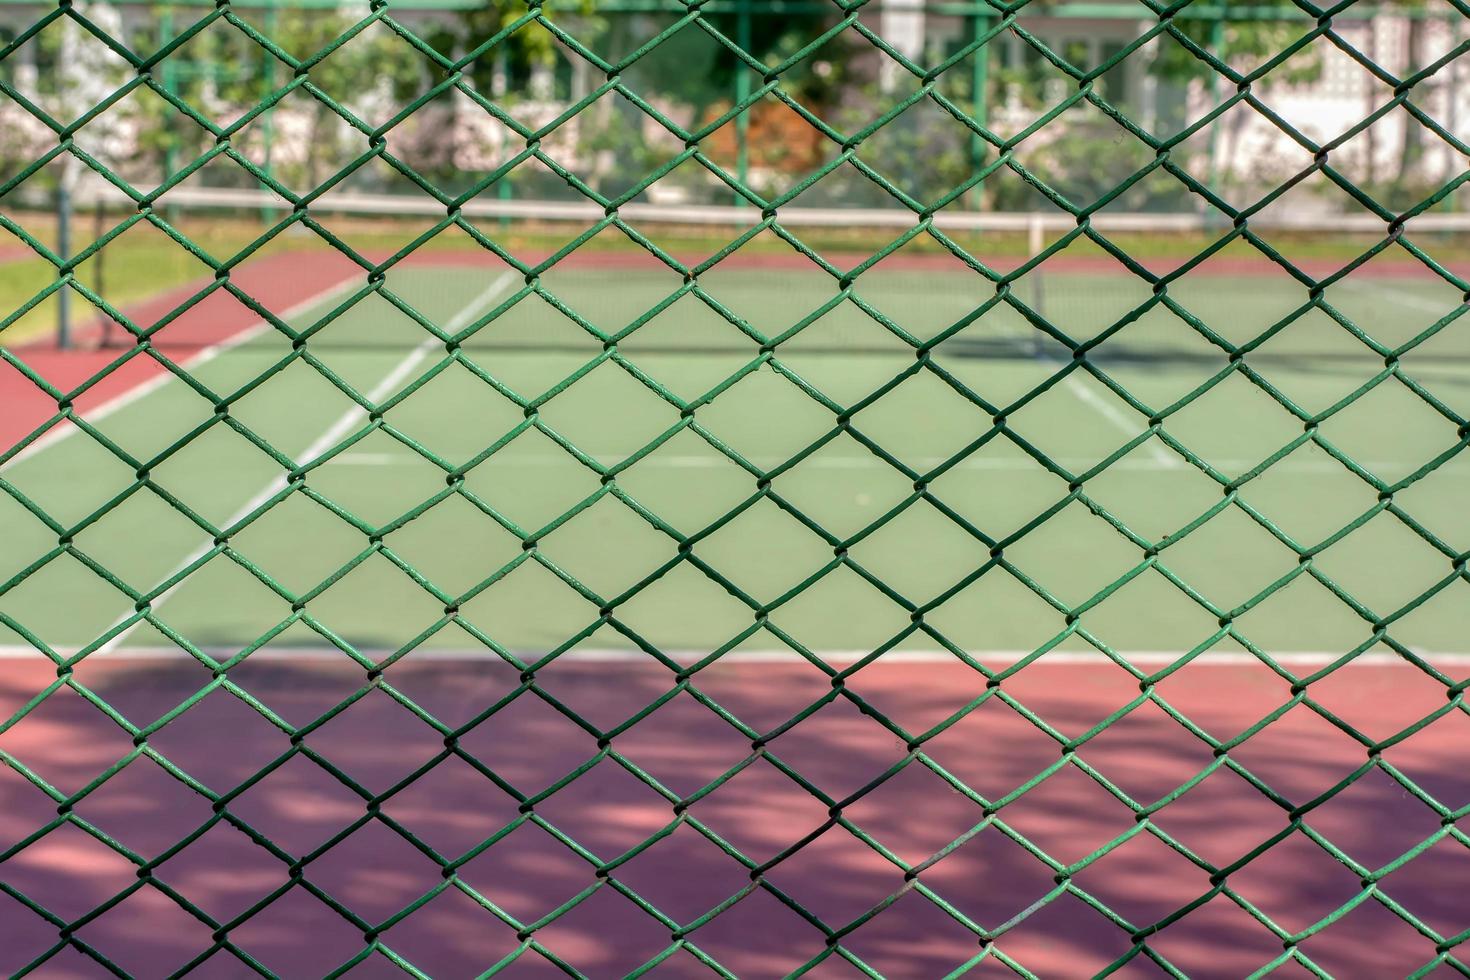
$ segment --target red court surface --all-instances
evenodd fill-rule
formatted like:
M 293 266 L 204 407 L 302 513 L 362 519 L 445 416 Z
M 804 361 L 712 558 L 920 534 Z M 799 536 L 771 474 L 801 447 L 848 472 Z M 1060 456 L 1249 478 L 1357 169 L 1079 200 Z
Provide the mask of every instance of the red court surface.
M 15 445 L 57 414 L 58 402 L 25 373 L 33 374 L 64 395 L 73 395 L 73 410 L 94 422 L 99 408 L 168 378 L 170 371 L 212 346 L 243 339 L 264 322 L 261 314 L 209 280 L 200 280 L 123 311 L 141 331 L 163 324 L 150 340 L 161 356 L 134 346 L 120 326 L 113 329 L 114 346 L 99 346 L 103 322 L 101 313 L 81 321 L 74 338 L 75 350 L 57 350 L 54 339 L 4 348 L 7 356 L 0 363 L 0 447 Z M 326 296 L 361 270 L 340 254 L 324 252 L 278 254 L 251 261 L 232 271 L 230 281 L 262 308 L 281 318 Z M 171 370 L 162 358 L 176 366 Z
M 1040 977 L 1092 976 L 1131 948 L 1129 933 L 1087 903 L 1102 903 L 1140 930 L 1207 897 L 1147 940 L 1149 948 L 1191 977 L 1245 977 L 1296 944 L 1320 968 L 1340 977 L 1401 977 L 1434 960 L 1437 946 L 1388 908 L 1394 903 L 1445 938 L 1470 928 L 1470 851 L 1435 810 L 1386 773 L 1390 767 L 1451 811 L 1470 804 L 1470 719 L 1457 707 L 1400 742 L 1380 744 L 1447 705 L 1446 687 L 1412 667 L 1378 664 L 1337 669 L 1261 731 L 1228 749 L 1228 762 L 1150 701 L 1083 741 L 1107 717 L 1140 697 L 1140 681 L 1112 663 L 1037 662 L 988 689 L 983 675 L 960 663 L 880 662 L 853 673 L 837 690 L 827 674 L 802 662 L 719 663 L 694 675 L 693 687 L 765 737 L 752 742 L 684 689 L 631 728 L 618 726 L 676 687 L 667 667 L 633 660 L 553 661 L 525 685 L 515 668 L 486 659 L 415 662 L 410 655 L 379 679 L 459 736 L 451 742 L 345 661 L 243 661 L 229 678 L 302 735 L 295 740 L 235 695 L 219 689 L 136 742 L 228 800 L 217 818 L 210 804 L 142 754 L 84 797 L 71 797 L 134 750 L 134 737 L 67 686 L 13 720 L 57 675 L 41 657 L 0 662 L 0 748 L 66 798 L 59 804 L 11 768 L 0 767 L 0 847 L 9 886 L 55 914 L 51 923 L 0 893 L 0 972 L 10 973 L 72 934 L 133 976 L 165 976 L 225 940 L 283 977 L 323 976 L 376 940 L 433 977 L 474 977 L 520 947 L 515 930 L 453 886 L 378 935 L 377 926 L 451 877 L 532 930 L 533 938 L 589 978 L 626 975 L 671 946 L 671 931 L 618 891 L 632 891 L 683 925 L 745 891 L 744 896 L 686 938 L 738 977 L 785 976 L 825 950 L 824 932 L 781 901 L 782 894 L 835 931 L 882 906 L 840 943 L 885 977 L 942 977 L 990 947 L 919 891 L 921 886 L 997 937 L 993 946 Z M 1229 740 L 1294 700 L 1289 683 L 1256 664 L 1194 662 L 1148 689 L 1217 740 Z M 210 671 L 188 660 L 93 660 L 78 664 L 74 678 L 141 729 L 210 683 Z M 987 808 L 938 776 L 940 769 L 988 801 L 1001 800 L 1065 757 L 1070 761 L 994 814 L 1008 829 L 1068 868 L 1060 873 L 987 821 Z M 35 976 L 94 977 L 103 969 L 75 948 L 62 949 Z M 77 826 L 83 820 L 148 863 L 203 826 L 208 830 L 144 872 Z M 907 733 L 925 733 L 980 698 L 978 707 L 915 747 L 857 707 L 849 692 Z M 1143 820 L 1078 763 L 1145 808 L 1215 764 L 1215 771 Z M 1374 872 L 1429 840 L 1432 844 L 1371 887 L 1312 836 Z M 582 856 L 530 821 L 462 863 L 457 860 L 530 812 L 586 849 Z M 652 970 L 655 977 L 715 975 L 682 948 Z M 223 948 L 192 975 L 235 978 L 251 972 Z M 504 976 L 562 975 L 529 947 Z M 367 958 L 350 976 L 401 976 L 386 956 Z M 755 875 L 696 831 L 696 822 L 761 867 Z M 835 955 L 815 966 L 812 977 L 860 976 Z M 1245 913 L 1247 902 L 1296 937 L 1284 941 Z M 1117 976 L 1164 976 L 1159 966 L 1136 957 Z M 223 932 L 181 910 L 171 892 L 229 928 Z M 680 807 L 631 775 L 635 768 L 687 802 Z M 646 850 L 600 874 L 598 868 L 672 827 Z M 899 863 L 919 864 L 969 834 L 959 846 L 907 878 Z M 274 855 L 230 824 L 249 824 L 281 850 Z M 973 966 L 972 976 L 1011 975 L 994 957 Z M 536 795 L 587 763 L 591 767 L 548 797 Z M 887 857 L 860 841 L 834 814 L 890 851 Z M 1161 832 L 1193 852 L 1202 868 L 1163 844 Z M 364 687 L 363 696 L 319 726 L 315 721 Z M 1358 900 L 1342 918 L 1316 934 L 1309 927 Z M 243 921 L 235 918 L 283 887 L 278 900 Z M 1021 717 L 1020 705 L 1053 726 L 1055 738 Z M 1211 869 L 1222 870 L 1229 893 L 1212 894 Z M 1087 857 L 1133 829 L 1134 835 L 1086 864 Z M 76 820 L 36 837 L 62 811 Z M 360 919 L 335 911 L 312 890 L 329 896 Z M 590 887 L 590 896 L 551 919 L 556 910 Z M 554 705 L 579 713 L 593 730 L 578 726 Z M 788 719 L 819 702 L 819 709 L 788 729 Z

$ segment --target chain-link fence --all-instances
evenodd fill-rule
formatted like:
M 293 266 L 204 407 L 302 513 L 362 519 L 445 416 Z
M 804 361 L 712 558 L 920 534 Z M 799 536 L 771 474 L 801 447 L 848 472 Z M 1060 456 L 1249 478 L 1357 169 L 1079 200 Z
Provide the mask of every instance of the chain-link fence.
M 1469 175 L 1470 8 L 1459 2 L 1362 5 L 667 2 L 114 5 L 2 4 L 0 331 L 0 678 L 0 930 L 14 975 L 408 972 L 724 975 L 1249 974 L 1302 968 L 1319 976 L 1466 973 L 1466 705 L 1470 241 L 1456 211 Z M 624 961 L 607 953 L 642 928 L 659 934 Z M 670 856 L 692 838 L 705 858 Z

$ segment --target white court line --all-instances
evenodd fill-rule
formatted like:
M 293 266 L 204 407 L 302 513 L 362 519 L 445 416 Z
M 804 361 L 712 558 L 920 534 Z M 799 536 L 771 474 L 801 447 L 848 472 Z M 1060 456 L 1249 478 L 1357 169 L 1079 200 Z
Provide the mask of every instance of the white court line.
M 442 341 L 432 335 L 416 347 L 366 394 L 367 400 L 376 404 L 392 394 Z M 301 453 L 299 457 L 306 466 L 334 446 L 361 424 L 367 412 L 355 403 Z M 512 270 L 503 273 L 444 325 L 445 333 L 453 334 L 467 326 L 504 292 L 520 276 Z M 288 478 L 283 472 L 271 481 L 225 521 L 223 527 L 231 527 L 248 516 L 286 486 Z M 212 541 L 206 540 L 170 571 L 164 581 L 177 576 L 215 547 Z M 143 620 L 139 619 L 97 649 L 97 653 L 105 655 L 113 653 Z M 179 582 L 172 588 L 156 597 L 150 605 L 155 613 L 185 582 Z M 129 612 L 118 618 L 108 629 L 114 629 L 135 614 Z
M 1437 314 L 1436 321 L 1453 310 L 1454 306 L 1446 307 L 1443 303 L 1439 303 L 1398 287 L 1385 284 L 1381 281 L 1365 281 L 1348 278 L 1341 281 L 1340 285 L 1347 285 L 1361 292 L 1382 296 L 1386 294 L 1392 297 L 1392 301 Z
M 726 469 L 735 465 L 722 456 L 665 454 L 654 453 L 636 465 L 641 469 Z M 370 467 L 422 464 L 423 457 L 409 452 L 346 452 L 334 460 L 335 464 Z M 872 456 L 820 456 L 805 461 L 796 469 L 888 469 L 892 464 Z M 991 471 L 1045 471 L 1028 458 L 997 459 L 969 457 L 951 468 Z M 1342 464 L 1330 459 L 1293 461 L 1288 459 L 1275 463 L 1271 469 L 1294 473 L 1339 473 L 1348 471 Z M 1162 465 L 1154 461 L 1126 457 L 1112 464 L 1108 469 L 1154 472 L 1180 469 L 1174 465 Z M 563 464 L 571 458 L 565 454 L 538 454 L 515 456 L 516 466 L 550 466 Z M 1211 460 L 1215 469 L 1230 472 L 1252 469 L 1261 462 L 1242 459 Z M 1089 469 L 1097 460 L 1068 457 L 1053 457 L 1053 461 L 1068 469 Z M 593 453 L 587 453 L 609 467 L 630 459 L 628 455 Z M 785 458 L 765 457 L 746 458 L 755 465 L 768 469 L 786 462 Z M 926 468 L 941 465 L 946 457 L 926 457 L 910 461 L 911 465 Z M 1360 463 L 1370 469 L 1380 469 L 1401 464 L 1370 460 Z
M 1074 370 L 1063 379 L 1065 386 L 1083 404 L 1092 408 L 1116 429 L 1131 439 L 1137 437 L 1141 430 L 1137 429 L 1138 420 L 1122 412 L 1118 407 L 1089 388 L 1078 376 Z M 1184 461 L 1168 451 L 1155 440 L 1151 438 L 1142 445 L 1158 469 L 1177 469 L 1185 466 Z M 1058 370 L 1064 367 L 1066 363 L 1045 353 L 1038 358 Z
M 177 377 L 173 372 L 160 368 L 161 373 L 84 413 L 84 418 L 94 425 L 159 389 Z M 260 318 L 226 340 L 203 348 L 192 357 L 178 363 L 180 368 L 191 373 L 228 351 L 250 342 L 274 329 L 269 321 Z M 81 430 L 73 424 L 59 424 L 0 466 L 1 472 L 46 449 L 73 436 Z M 356 280 L 349 278 L 287 309 L 277 317 L 284 321 L 295 319 L 314 308 L 348 292 Z
M 319 646 L 266 648 L 253 653 L 248 660 L 351 664 L 351 659 L 335 647 Z M 557 661 L 597 663 L 654 663 L 653 658 L 639 650 L 608 648 L 579 648 L 562 655 Z M 404 661 L 436 662 L 453 661 L 502 661 L 496 653 L 482 647 L 464 649 L 424 648 L 410 652 Z M 759 664 L 807 662 L 792 650 L 734 650 L 719 658 L 718 664 Z M 885 652 L 878 663 L 932 665 L 961 663 L 954 655 L 942 650 L 909 650 Z M 188 660 L 193 658 L 177 647 L 137 647 L 117 649 L 108 654 L 108 660 Z M 1098 652 L 1054 650 L 1037 659 L 1037 664 L 1064 665 L 1112 664 L 1110 659 Z M 1340 659 L 1344 653 L 1320 651 L 1287 651 L 1271 655 L 1276 662 L 1290 666 L 1324 666 Z M 1201 653 L 1191 663 L 1213 666 L 1240 666 L 1260 663 L 1258 659 L 1245 651 Z M 1187 651 L 1137 651 L 1120 655 L 1136 666 L 1167 666 L 1187 656 Z M 1014 663 L 1032 655 L 1034 651 L 1000 650 L 969 650 L 970 655 L 988 666 Z M 1368 652 L 1351 661 L 1352 666 L 1408 666 L 1400 656 L 1384 652 Z M 1470 665 L 1470 652 L 1414 652 L 1429 663 L 1451 666 Z M 871 655 L 871 651 L 843 650 L 812 651 L 830 665 L 851 664 Z M 24 645 L 0 645 L 0 660 L 45 659 L 39 651 Z M 710 656 L 707 651 L 671 650 L 663 654 L 681 666 L 696 663 Z M 238 655 L 239 648 L 205 646 L 202 651 L 218 661 Z M 389 649 L 359 649 L 364 656 L 376 661 L 393 654 Z M 534 661 L 545 655 L 545 651 L 512 651 L 524 661 Z M 76 648 L 54 648 L 62 657 L 76 654 Z

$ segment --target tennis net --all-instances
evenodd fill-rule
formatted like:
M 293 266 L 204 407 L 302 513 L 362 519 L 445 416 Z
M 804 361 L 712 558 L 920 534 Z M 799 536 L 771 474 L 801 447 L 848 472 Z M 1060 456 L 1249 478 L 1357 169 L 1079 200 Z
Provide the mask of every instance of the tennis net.
M 455 209 L 430 200 L 327 192 L 301 209 L 263 191 L 177 188 L 151 204 L 222 263 L 239 253 L 299 252 L 329 259 L 362 286 L 306 313 L 289 331 L 272 331 L 251 342 L 263 348 L 302 340 L 317 349 L 404 350 L 430 340 L 467 350 L 597 356 L 612 350 L 638 355 L 846 355 L 900 359 L 1066 361 L 1084 353 L 1097 364 L 1222 365 L 1249 354 L 1254 362 L 1288 361 L 1303 368 L 1377 364 L 1430 329 L 1444 334 L 1434 352 L 1447 363 L 1470 358 L 1465 332 L 1442 330 L 1460 305 L 1452 287 L 1404 249 L 1374 248 L 1410 235 L 1433 242 L 1435 257 L 1452 262 L 1470 254 L 1470 215 L 1426 212 L 1392 231 L 1374 218 L 1267 212 L 1232 226 L 1199 214 L 1099 213 L 1082 222 L 1067 214 L 789 208 L 766 214 L 749 207 L 630 204 L 610 214 L 588 203 L 475 199 Z M 151 303 L 150 324 L 213 283 L 209 267 L 170 247 L 168 268 L 139 273 L 136 263 L 105 261 L 121 242 L 102 246 L 77 273 L 118 308 Z M 138 203 L 105 184 L 78 196 L 101 236 Z M 111 347 L 138 343 L 138 335 L 99 312 L 78 334 L 79 343 Z M 179 347 L 212 342 L 206 334 L 142 326 L 150 344 Z M 494 301 L 451 324 L 434 310 L 436 298 L 456 312 L 490 283 L 499 283 Z M 159 288 L 141 295 L 139 279 L 157 278 Z

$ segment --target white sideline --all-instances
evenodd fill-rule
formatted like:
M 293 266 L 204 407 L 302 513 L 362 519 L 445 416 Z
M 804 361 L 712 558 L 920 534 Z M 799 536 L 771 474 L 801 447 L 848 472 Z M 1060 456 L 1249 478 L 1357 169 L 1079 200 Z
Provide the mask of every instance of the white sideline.
M 653 453 L 637 464 L 641 468 L 670 470 L 717 470 L 736 465 L 721 455 L 694 455 Z M 874 455 L 824 455 L 804 461 L 800 466 L 820 470 L 892 469 L 889 464 Z M 336 459 L 338 466 L 405 466 L 423 462 L 423 457 L 414 453 L 343 453 Z M 1029 458 L 977 458 L 972 456 L 959 461 L 950 469 L 965 470 L 1039 470 L 1042 466 Z M 1278 460 L 1271 469 L 1287 473 L 1347 473 L 1347 467 L 1330 458 L 1326 460 Z M 1181 468 L 1172 465 L 1164 466 L 1149 460 L 1135 460 L 1125 457 L 1110 465 L 1109 470 L 1143 470 L 1147 473 Z M 536 453 L 516 457 L 516 466 L 554 466 L 567 461 L 567 454 Z M 1228 473 L 1255 469 L 1262 461 L 1243 458 L 1221 458 L 1209 461 L 1213 468 Z M 1054 455 L 1050 460 L 1068 469 L 1091 470 L 1098 461 L 1071 455 Z M 941 454 L 909 459 L 907 463 L 925 470 L 945 462 Z M 629 459 L 627 454 L 587 452 L 606 466 L 613 466 Z M 1388 460 L 1358 460 L 1361 466 L 1376 470 L 1402 465 Z M 744 457 L 758 466 L 781 466 L 785 457 Z
M 249 656 L 251 660 L 322 663 L 329 662 L 352 663 L 346 655 L 331 646 L 265 648 Z M 563 654 L 559 661 L 617 663 L 656 662 L 649 655 L 637 650 L 609 648 L 579 648 Z M 464 649 L 424 648 L 411 652 L 404 660 L 423 662 L 466 661 L 500 661 L 498 654 L 481 647 Z M 719 659 L 720 665 L 806 662 L 792 650 L 733 650 Z M 190 656 L 177 647 L 134 647 L 95 652 L 110 660 L 188 660 Z M 880 663 L 930 665 L 959 663 L 953 655 L 943 650 L 903 650 L 884 653 Z M 1324 666 L 1342 658 L 1342 652 L 1290 651 L 1271 655 L 1276 662 L 1289 666 Z M 1098 652 L 1054 650 L 1043 655 L 1037 663 L 1053 665 L 1080 665 L 1112 663 Z M 1121 655 L 1135 666 L 1167 666 L 1187 655 L 1187 651 L 1138 651 Z M 1242 651 L 1201 653 L 1192 663 L 1214 666 L 1242 666 L 1260 662 L 1252 655 Z M 969 654 L 989 666 L 1014 663 L 1032 655 L 1033 651 L 995 651 L 973 650 Z M 830 665 L 851 664 L 870 655 L 871 651 L 847 650 L 819 650 L 813 652 Z M 1445 666 L 1470 665 L 1470 652 L 1415 652 L 1428 662 Z M 1368 652 L 1351 661 L 1352 666 L 1407 666 L 1399 656 L 1384 652 Z M 23 645 L 0 645 L 0 660 L 46 659 L 35 648 Z M 663 655 L 682 665 L 693 664 L 710 656 L 707 651 L 672 650 Z M 201 651 L 220 661 L 238 654 L 239 648 L 206 646 Z M 381 660 L 394 652 L 387 649 L 365 649 L 358 651 L 373 660 Z M 539 659 L 546 651 L 512 651 L 523 660 Z M 55 648 L 63 656 L 75 655 L 76 648 Z
M 1089 406 L 1121 432 L 1132 437 L 1137 436 L 1136 420 L 1123 413 L 1119 408 L 1083 384 L 1075 372 L 1065 378 L 1069 390 L 1080 400 Z M 1368 291 L 1391 296 L 1395 302 L 1444 316 L 1448 311 L 1442 305 L 1399 287 L 1348 279 L 1343 282 L 1361 291 Z M 1157 441 L 1151 440 L 1145 444 L 1149 454 L 1159 469 L 1178 469 L 1185 465 L 1183 460 L 1166 450 Z M 1042 358 L 1058 368 L 1063 367 L 1063 362 L 1051 357 Z
M 1395 302 L 1410 306 L 1439 315 L 1436 319 L 1447 314 L 1453 307 L 1447 308 L 1442 304 L 1425 298 L 1419 294 L 1407 291 L 1399 287 L 1387 285 L 1378 279 L 1372 282 L 1348 278 L 1343 280 L 1341 284 L 1350 286 L 1358 291 L 1391 296 Z
M 367 400 L 376 404 L 395 391 L 441 341 L 432 335 L 411 351 L 366 394 Z M 508 271 L 501 274 L 444 325 L 444 331 L 452 334 L 466 327 L 519 277 L 514 271 Z M 350 433 L 366 416 L 366 411 L 355 403 L 298 456 L 306 466 Z M 287 485 L 287 477 L 284 473 L 277 476 L 227 519 L 222 526 L 227 528 L 243 520 Z M 213 549 L 213 541 L 205 541 L 173 568 L 164 580 L 177 576 Z M 101 646 L 97 652 L 105 655 L 113 652 L 143 620 L 138 620 Z M 151 601 L 151 609 L 156 612 L 184 582 L 180 582 Z M 108 629 L 113 629 L 134 615 L 130 612 L 118 618 Z
M 639 469 L 724 469 L 736 465 L 713 452 L 707 455 L 653 453 L 638 464 Z M 368 467 L 422 464 L 422 456 L 406 452 L 346 452 L 335 459 L 336 464 Z M 892 468 L 886 461 L 870 455 L 844 457 L 821 456 L 804 461 L 799 468 L 828 469 Z M 952 468 L 991 471 L 1041 471 L 1041 466 L 1028 458 L 978 459 L 973 456 L 959 462 Z M 1272 471 L 1296 473 L 1343 473 L 1347 469 L 1334 459 L 1287 460 L 1273 464 Z M 1140 471 L 1183 470 L 1176 462 L 1165 465 L 1149 460 L 1125 457 L 1112 464 L 1108 470 Z M 569 461 L 569 455 L 545 453 L 517 456 L 516 466 L 560 465 Z M 1224 472 L 1239 472 L 1253 469 L 1261 461 L 1235 458 L 1211 459 L 1213 467 Z M 1051 457 L 1058 465 L 1075 470 L 1089 470 L 1097 461 L 1074 457 Z M 629 456 L 589 451 L 589 455 L 609 466 L 625 462 Z M 910 465 L 927 468 L 938 466 L 946 461 L 946 457 L 922 457 L 908 460 Z M 745 457 L 757 466 L 774 467 L 786 462 L 785 458 Z M 1378 470 L 1402 464 L 1379 460 L 1359 461 L 1367 469 Z
M 1093 409 L 1117 430 L 1131 439 L 1137 437 L 1141 431 L 1137 427 L 1137 420 L 1126 415 L 1117 407 L 1082 383 L 1076 372 L 1072 372 L 1064 380 L 1066 387 L 1080 402 Z M 1184 465 L 1183 460 L 1174 455 L 1152 438 L 1144 442 L 1144 447 L 1153 462 L 1161 469 L 1177 469 Z M 1063 362 L 1049 356 L 1042 356 L 1043 360 L 1059 369 L 1065 366 Z
M 1138 436 L 1134 420 L 1130 419 L 1116 407 L 1088 388 L 1074 374 L 1068 376 L 1066 380 L 1069 389 L 1079 400 L 1093 408 L 1118 430 L 1131 438 Z M 1161 469 L 1177 469 L 1184 465 L 1183 460 L 1172 455 L 1152 439 L 1143 444 L 1153 461 Z
M 88 422 L 96 424 L 157 390 L 176 377 L 164 369 L 160 374 L 85 412 L 84 416 Z M 191 373 L 229 350 L 247 343 L 274 328 L 267 320 L 258 319 L 227 339 L 202 349 L 193 356 L 178 364 L 184 370 Z M 57 425 L 0 466 L 1 472 L 44 450 L 73 436 L 80 430 L 74 425 Z M 355 281 L 349 278 L 290 307 L 277 317 L 289 321 L 347 292 Z

